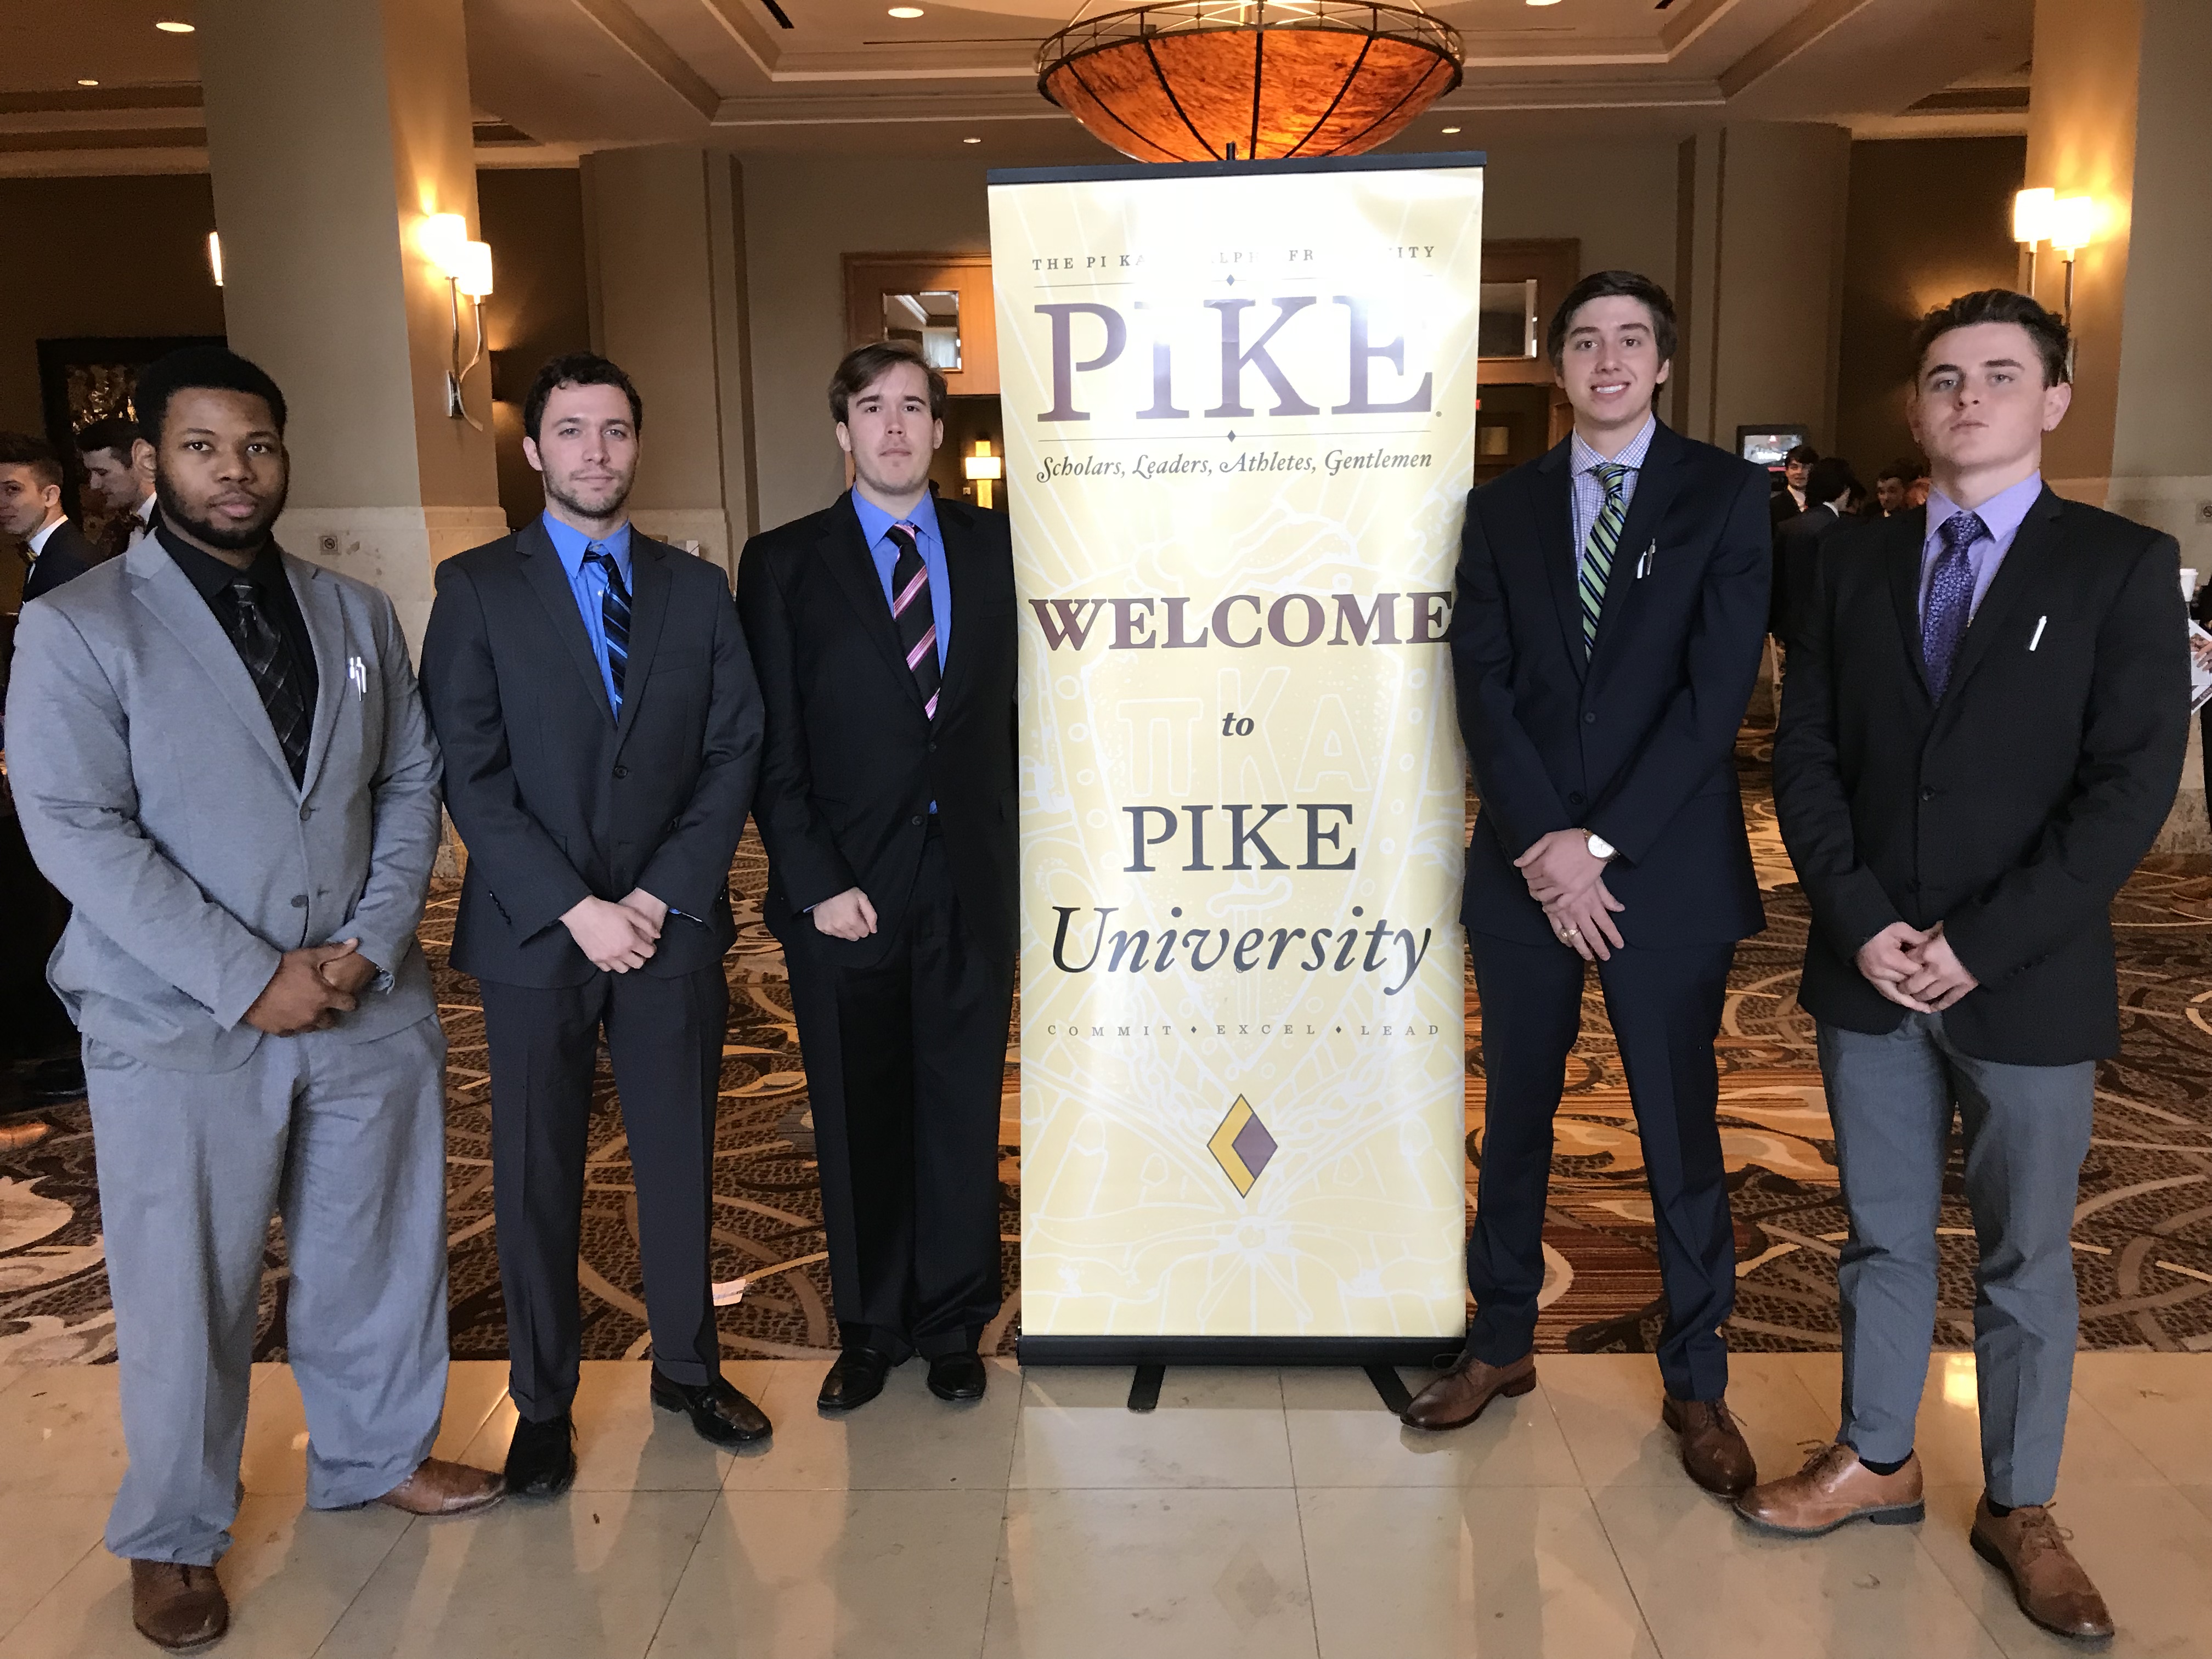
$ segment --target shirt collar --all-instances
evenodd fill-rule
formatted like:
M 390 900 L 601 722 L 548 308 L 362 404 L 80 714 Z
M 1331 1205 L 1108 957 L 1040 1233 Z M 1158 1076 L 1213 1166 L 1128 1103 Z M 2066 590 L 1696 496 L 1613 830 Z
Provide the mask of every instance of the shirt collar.
M 890 527 L 902 521 L 866 497 L 855 485 L 849 493 L 866 542 L 872 549 L 885 539 Z M 913 524 L 928 538 L 934 538 L 942 545 L 933 495 L 927 492 L 903 521 Z
M 65 517 L 58 516 L 26 539 L 33 559 L 42 555 L 45 546 L 61 525 L 65 521 Z
M 541 521 L 569 578 L 574 580 L 583 566 L 586 553 L 596 538 L 548 513 L 541 514 Z M 630 555 L 631 526 L 626 521 L 608 535 L 596 539 L 598 544 L 613 555 L 617 567 L 627 580 Z
M 1644 464 L 1657 426 L 1654 412 L 1647 416 L 1646 421 L 1634 439 L 1616 456 L 1608 460 L 1588 444 L 1577 430 L 1571 436 L 1572 470 L 1578 476 L 1602 465 L 1617 465 L 1639 471 Z
M 149 495 L 137 506 L 134 512 L 140 522 L 150 528 L 152 525 L 156 504 L 156 497 Z
M 2008 546 L 2043 490 L 2043 482 L 2039 471 L 1996 495 L 1973 510 L 1981 520 L 1992 540 L 1999 546 Z M 1963 510 L 1941 490 L 1931 486 L 1927 507 L 1926 534 L 1930 540 L 1940 535 L 1942 525 Z
M 153 534 L 205 600 L 213 600 L 224 593 L 241 575 L 264 587 L 283 579 L 281 552 L 273 540 L 266 542 L 251 566 L 243 571 L 181 539 L 164 522 L 155 525 Z

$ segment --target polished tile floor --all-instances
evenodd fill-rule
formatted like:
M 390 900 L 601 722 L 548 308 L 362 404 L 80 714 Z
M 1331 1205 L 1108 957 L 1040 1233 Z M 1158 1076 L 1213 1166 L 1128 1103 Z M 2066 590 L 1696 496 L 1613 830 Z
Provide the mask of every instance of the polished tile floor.
M 909 1364 L 879 1401 L 843 1421 L 816 1414 L 817 1362 L 744 1362 L 729 1371 L 778 1421 L 770 1450 L 730 1457 L 648 1407 L 642 1363 L 592 1362 L 579 1401 L 580 1475 L 572 1495 L 454 1522 L 303 1510 L 301 1398 L 283 1366 L 258 1367 L 234 1548 L 222 1569 L 236 1610 L 223 1659 L 422 1656 L 426 1659 L 884 1656 L 890 1659 L 1228 1659 L 1228 1656 L 1435 1656 L 1961 1659 L 2069 1651 L 2027 1625 L 1964 1537 L 1978 1479 L 1972 1358 L 1938 1353 L 1931 1364 L 1919 1441 L 1934 1485 L 1928 1522 L 1796 1544 L 1753 1536 L 1682 1478 L 1657 1419 L 1657 1381 L 1643 1356 L 1543 1356 L 1539 1389 L 1450 1436 L 1403 1431 L 1358 1370 L 1170 1370 L 1155 1413 L 1127 1412 L 1128 1371 L 996 1370 L 988 1399 L 960 1410 L 934 1402 Z M 2081 1356 L 2058 1516 L 2115 1609 L 2115 1655 L 2212 1656 L 2212 1355 L 2102 1352 Z M 98 1546 L 106 1503 L 124 1466 L 112 1365 L 0 1372 L 0 1659 L 152 1654 L 129 1627 L 127 1571 Z M 1832 1354 L 1740 1356 L 1731 1395 L 1765 1471 L 1785 1471 L 1831 1431 L 1838 1367 Z M 499 1364 L 455 1364 L 440 1453 L 496 1464 L 513 1425 Z

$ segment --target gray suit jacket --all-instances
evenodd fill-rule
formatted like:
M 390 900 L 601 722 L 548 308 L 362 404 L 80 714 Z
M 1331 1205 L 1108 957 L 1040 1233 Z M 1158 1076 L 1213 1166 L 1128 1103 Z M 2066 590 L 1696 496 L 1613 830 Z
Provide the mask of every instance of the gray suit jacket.
M 392 606 L 380 591 L 286 555 L 284 562 L 313 640 L 319 686 L 304 786 L 295 785 L 248 670 L 210 607 L 157 540 L 149 538 L 22 611 L 7 710 L 10 783 L 33 858 L 75 909 L 48 975 L 82 1033 L 146 1063 L 175 1070 L 217 1073 L 244 1064 L 264 1036 L 242 1019 L 289 949 L 350 938 L 383 972 L 341 1026 L 356 1042 L 388 1035 L 435 1012 L 428 971 L 415 937 L 440 836 L 440 763 Z

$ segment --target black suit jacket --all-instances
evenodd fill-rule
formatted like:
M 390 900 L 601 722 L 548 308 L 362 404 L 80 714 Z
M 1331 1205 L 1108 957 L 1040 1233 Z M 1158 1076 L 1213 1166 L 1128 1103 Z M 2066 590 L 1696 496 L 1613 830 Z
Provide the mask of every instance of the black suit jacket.
M 1532 942 L 1553 942 L 1549 925 L 1511 860 L 1547 832 L 1580 825 L 1608 840 L 1622 854 L 1604 880 L 1626 908 L 1613 918 L 1626 941 L 1651 947 L 1747 938 L 1764 927 L 1732 754 L 1764 647 L 1771 556 L 1764 471 L 1662 426 L 1656 430 L 1630 504 L 1593 651 L 1585 658 L 1571 529 L 1571 440 L 1474 491 L 1469 498 L 1451 632 L 1459 718 L 1482 808 L 1468 848 L 1462 920 L 1469 929 Z
M 640 887 L 672 908 L 646 973 L 671 977 L 715 963 L 735 938 L 726 882 L 757 779 L 763 726 L 760 695 L 726 577 L 715 566 L 632 531 L 632 609 L 623 706 L 617 720 L 558 554 L 539 520 L 512 536 L 449 558 L 436 569 L 436 596 L 423 645 L 422 684 L 432 725 L 445 755 L 447 805 L 469 856 L 451 955 L 454 967 L 494 982 L 541 988 L 583 983 L 596 971 L 558 919 L 586 896 L 616 901 Z
M 1965 1053 L 2002 1063 L 2062 1065 L 2109 1055 L 2119 1048 L 2109 904 L 2158 833 L 2176 792 L 2186 739 L 2189 670 L 2174 539 L 2045 490 L 2029 513 L 1965 635 L 1942 703 L 1930 702 L 1921 664 L 1918 607 L 1925 509 L 1838 532 L 1822 550 L 1816 593 L 1792 655 L 1774 757 L 1780 828 L 1814 911 L 1799 1001 L 1820 1020 L 1863 1033 L 1893 1031 L 1904 1016 L 1856 971 L 1856 951 L 1889 923 L 1942 924 L 1954 952 L 1981 984 L 1944 1014 L 1946 1032 Z
M 1820 547 L 1844 521 L 1839 512 L 1824 502 L 1783 522 L 1775 531 L 1773 586 L 1771 602 L 1769 630 L 1786 646 L 1791 642 L 1802 624 L 1799 613 L 1810 600 Z
M 46 540 L 43 552 L 33 561 L 22 588 L 22 601 L 27 603 L 56 589 L 100 563 L 106 556 L 71 520 L 63 519 Z
M 770 858 L 765 921 L 786 945 L 820 952 L 823 959 L 861 967 L 880 959 L 902 927 L 934 800 L 956 893 L 975 943 L 994 960 L 1011 963 L 1018 950 L 1018 864 L 1015 721 L 1016 625 L 1009 521 L 1004 514 L 939 498 L 934 505 L 951 586 L 951 625 L 936 718 L 927 718 L 856 512 L 847 495 L 829 508 L 750 538 L 741 558 L 737 600 L 759 672 L 767 711 L 767 739 L 755 814 Z M 878 933 L 857 942 L 822 935 L 804 911 L 857 885 L 878 912 Z

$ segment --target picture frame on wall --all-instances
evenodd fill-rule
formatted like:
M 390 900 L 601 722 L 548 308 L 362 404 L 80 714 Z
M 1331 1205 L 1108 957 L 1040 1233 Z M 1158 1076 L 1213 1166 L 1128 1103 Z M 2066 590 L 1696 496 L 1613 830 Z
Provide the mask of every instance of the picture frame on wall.
M 64 508 L 96 543 L 105 529 L 105 509 L 86 497 L 84 473 L 76 449 L 75 435 L 94 421 L 113 416 L 130 416 L 138 375 L 148 366 L 172 351 L 190 346 L 227 344 L 222 336 L 74 337 L 39 340 L 37 349 L 45 434 L 64 460 Z
M 1782 422 L 1738 426 L 1735 443 L 1739 457 L 1771 471 L 1780 468 L 1789 450 L 1809 441 L 1809 426 Z

